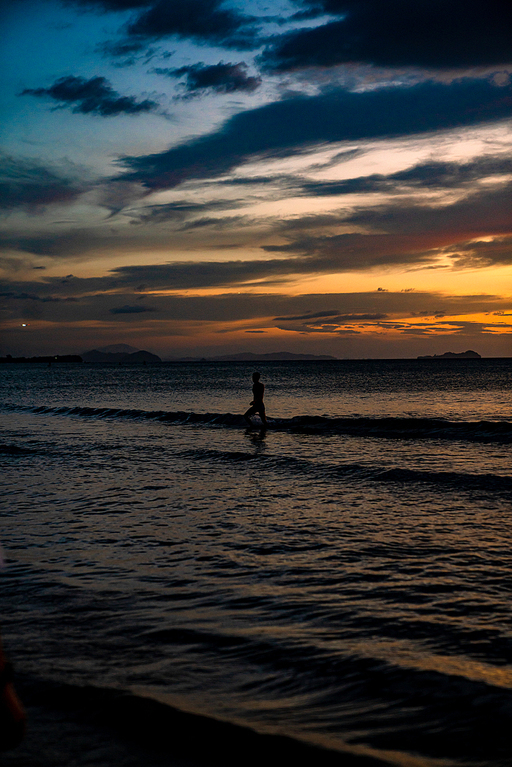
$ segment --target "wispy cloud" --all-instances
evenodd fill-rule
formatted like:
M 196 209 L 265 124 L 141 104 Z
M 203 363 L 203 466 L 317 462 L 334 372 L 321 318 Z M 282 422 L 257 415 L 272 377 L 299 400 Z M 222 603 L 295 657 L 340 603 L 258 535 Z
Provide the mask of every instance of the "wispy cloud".
M 512 87 L 498 87 L 489 82 L 477 79 L 468 79 L 449 84 L 425 82 L 406 88 L 392 87 L 361 93 L 348 92 L 340 88 L 318 96 L 294 96 L 237 114 L 231 118 L 217 131 L 156 154 L 123 158 L 125 180 L 137 181 L 152 189 L 170 189 L 187 180 L 214 177 L 228 172 L 252 158 L 285 151 L 290 153 L 315 144 L 418 134 L 442 129 L 467 126 L 504 119 L 512 115 Z
M 512 158 L 485 156 L 466 162 L 444 161 L 430 160 L 391 174 L 375 174 L 338 181 L 305 181 L 300 188 L 304 194 L 315 196 L 327 196 L 379 192 L 393 192 L 403 189 L 455 189 L 463 187 L 469 187 L 481 179 L 512 174 Z
M 137 314 L 156 311 L 156 308 L 139 305 L 123 305 L 123 306 L 111 308 L 109 311 L 113 314 Z
M 86 191 L 89 185 L 83 177 L 85 171 L 68 163 L 59 167 L 53 167 L 43 164 L 40 160 L 9 156 L 4 154 L 0 158 L 0 209 L 7 210 L 22 208 L 34 212 L 52 204 L 70 204 Z

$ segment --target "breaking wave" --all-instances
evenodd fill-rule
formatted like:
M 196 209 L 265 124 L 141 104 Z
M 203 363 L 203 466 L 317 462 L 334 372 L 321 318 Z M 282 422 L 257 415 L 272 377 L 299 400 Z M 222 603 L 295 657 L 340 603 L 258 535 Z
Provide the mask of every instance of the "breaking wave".
M 308 434 L 333 434 L 404 440 L 430 439 L 441 440 L 456 440 L 491 443 L 512 443 L 512 421 L 452 421 L 440 418 L 384 417 L 380 418 L 364 417 L 331 418 L 324 416 L 298 415 L 292 418 L 276 418 L 268 422 L 268 429 Z M 84 418 L 149 420 L 172 424 L 235 428 L 242 428 L 246 426 L 242 415 L 227 413 L 201 413 L 181 411 L 152 411 L 106 407 L 100 408 L 76 406 L 27 406 L 9 403 L 5 403 L 0 406 L 3 410 L 49 415 L 70 416 Z M 253 424 L 258 427 L 259 422 Z

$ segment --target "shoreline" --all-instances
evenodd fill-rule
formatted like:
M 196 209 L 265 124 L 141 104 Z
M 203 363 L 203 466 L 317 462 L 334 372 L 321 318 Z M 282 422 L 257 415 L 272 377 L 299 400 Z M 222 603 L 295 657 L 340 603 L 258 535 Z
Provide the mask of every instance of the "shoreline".
M 277 766 L 302 760 L 319 767 L 383 767 L 390 763 L 375 757 L 331 750 L 283 735 L 258 733 L 251 728 L 180 710 L 151 698 L 111 689 L 88 686 L 84 687 L 32 679 L 20 675 L 16 682 L 16 689 L 27 712 L 27 731 L 23 742 L 15 748 L 2 754 L 0 760 L 3 767 L 140 767 L 236 767 Z

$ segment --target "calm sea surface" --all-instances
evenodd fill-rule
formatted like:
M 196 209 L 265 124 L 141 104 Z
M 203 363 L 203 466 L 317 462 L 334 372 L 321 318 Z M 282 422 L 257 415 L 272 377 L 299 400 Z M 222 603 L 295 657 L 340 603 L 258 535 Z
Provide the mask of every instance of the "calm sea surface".
M 265 387 L 269 430 L 246 430 L 241 415 L 250 404 L 252 367 L 244 363 L 183 363 L 126 367 L 86 365 L 1 365 L 0 372 L 1 539 L 6 565 L 1 574 L 1 634 L 18 668 L 34 678 L 131 690 L 182 708 L 343 749 L 358 747 L 403 765 L 412 754 L 420 765 L 511 765 L 512 757 L 512 359 L 428 361 L 350 361 L 258 364 Z

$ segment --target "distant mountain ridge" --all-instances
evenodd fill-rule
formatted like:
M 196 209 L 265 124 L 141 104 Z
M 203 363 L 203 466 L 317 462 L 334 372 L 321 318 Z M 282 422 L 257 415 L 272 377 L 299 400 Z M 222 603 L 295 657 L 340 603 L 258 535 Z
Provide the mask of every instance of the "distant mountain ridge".
M 162 362 L 160 357 L 145 350 L 141 350 L 126 344 L 115 344 L 96 348 L 85 352 L 80 355 L 85 363 L 129 364 L 148 362 Z M 195 357 L 191 356 L 167 359 L 167 361 L 180 362 L 197 362 L 202 361 L 215 362 L 240 361 L 251 362 L 266 361 L 337 360 L 335 356 L 327 355 L 304 354 L 282 351 L 269 353 L 257 353 L 247 352 L 207 357 Z
M 134 364 L 153 362 L 161 362 L 161 357 L 144 350 L 136 350 L 129 353 L 125 351 L 103 351 L 99 349 L 94 349 L 80 355 L 85 363 Z M 116 345 L 124 347 L 128 345 Z M 128 347 L 130 350 L 134 347 Z

